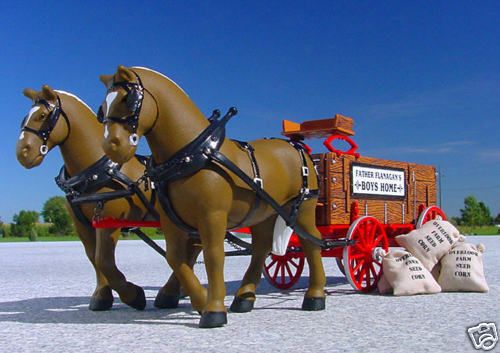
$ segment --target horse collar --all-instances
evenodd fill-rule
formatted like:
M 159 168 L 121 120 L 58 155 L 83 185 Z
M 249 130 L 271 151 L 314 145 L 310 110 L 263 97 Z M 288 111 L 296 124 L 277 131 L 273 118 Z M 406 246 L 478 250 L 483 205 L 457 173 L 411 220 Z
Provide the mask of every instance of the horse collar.
M 217 119 L 220 114 L 219 110 L 215 110 L 209 119 L 210 125 L 199 135 L 187 145 L 176 153 L 165 162 L 158 164 L 151 158 L 147 167 L 147 174 L 150 179 L 158 185 L 188 176 L 193 174 L 207 166 L 210 161 L 210 156 L 213 151 L 217 151 L 222 144 L 225 138 L 225 127 L 230 118 L 237 114 L 236 108 L 231 108 L 225 116 L 219 120 Z
M 69 176 L 64 166 L 61 169 L 55 180 L 59 188 L 69 196 L 77 196 L 83 193 L 91 192 L 100 188 L 110 180 L 113 174 L 121 168 L 117 163 L 112 162 L 107 156 L 103 156 L 93 164 L 78 174 L 73 176 Z

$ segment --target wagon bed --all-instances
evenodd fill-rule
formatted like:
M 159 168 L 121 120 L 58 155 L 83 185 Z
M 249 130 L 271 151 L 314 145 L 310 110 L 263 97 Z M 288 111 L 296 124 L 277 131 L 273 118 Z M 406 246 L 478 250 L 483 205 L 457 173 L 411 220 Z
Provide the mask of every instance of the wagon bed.
M 335 257 L 340 269 L 354 288 L 363 291 L 369 291 L 375 288 L 382 271 L 381 264 L 382 250 L 387 251 L 390 246 L 398 246 L 395 240 L 396 235 L 408 233 L 431 219 L 446 219 L 444 214 L 436 205 L 436 171 L 433 166 L 361 156 L 357 145 L 351 137 L 354 135 L 353 122 L 351 118 L 337 114 L 333 118 L 309 121 L 300 124 L 287 121 L 283 122 L 283 135 L 297 141 L 302 141 L 307 138 L 328 137 L 324 142 L 325 147 L 331 152 L 311 154 L 318 173 L 320 193 L 316 210 L 316 224 L 324 240 L 347 239 L 357 242 L 352 246 L 323 250 L 322 257 Z M 264 272 L 267 279 L 275 286 L 282 289 L 290 288 L 299 280 L 305 262 L 299 239 L 294 233 L 288 247 L 289 251 L 283 256 L 270 255 L 266 262 Z M 339 150 L 333 144 L 338 140 L 344 141 L 351 146 L 348 150 Z

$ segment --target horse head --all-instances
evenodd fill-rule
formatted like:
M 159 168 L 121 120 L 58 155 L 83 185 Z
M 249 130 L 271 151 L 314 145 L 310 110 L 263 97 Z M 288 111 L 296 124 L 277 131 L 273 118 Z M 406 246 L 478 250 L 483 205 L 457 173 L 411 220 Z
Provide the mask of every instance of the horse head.
M 140 138 L 151 130 L 157 120 L 158 110 L 154 97 L 144 86 L 138 74 L 131 69 L 120 65 L 114 75 L 101 75 L 100 79 L 108 89 L 106 97 L 99 109 L 98 114 L 98 120 L 105 125 L 103 145 L 102 145 L 105 152 L 114 162 L 123 163 L 134 157 Z
M 21 123 L 21 132 L 16 147 L 16 156 L 21 165 L 28 169 L 35 167 L 41 164 L 46 154 L 54 147 L 63 143 L 69 135 L 70 129 L 68 120 L 61 107 L 61 102 L 56 92 L 49 85 L 44 85 L 39 92 L 28 88 L 23 91 L 24 95 L 32 101 L 33 105 Z M 65 119 L 59 119 L 62 115 Z

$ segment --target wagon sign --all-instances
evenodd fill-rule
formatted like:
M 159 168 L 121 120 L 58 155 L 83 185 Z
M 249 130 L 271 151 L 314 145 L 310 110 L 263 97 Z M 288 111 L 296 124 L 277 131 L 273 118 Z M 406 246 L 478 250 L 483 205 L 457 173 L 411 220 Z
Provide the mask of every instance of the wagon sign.
M 400 199 L 404 199 L 406 195 L 405 182 L 405 172 L 403 169 L 387 168 L 381 168 L 377 166 L 357 163 L 352 163 L 351 175 L 352 189 L 352 197 L 378 197 Z

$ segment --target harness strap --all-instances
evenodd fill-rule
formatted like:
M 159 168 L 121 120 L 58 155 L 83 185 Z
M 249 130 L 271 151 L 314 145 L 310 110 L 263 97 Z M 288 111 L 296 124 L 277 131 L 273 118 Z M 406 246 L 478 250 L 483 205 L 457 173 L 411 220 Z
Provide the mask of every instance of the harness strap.
M 266 202 L 285 220 L 286 224 L 293 227 L 298 236 L 312 243 L 317 246 L 322 247 L 326 246 L 325 242 L 321 239 L 319 239 L 308 233 L 299 226 L 295 224 L 294 226 L 289 214 L 286 213 L 282 206 L 281 206 L 262 188 L 256 183 L 245 173 L 227 157 L 217 150 L 212 150 L 209 155 L 211 159 L 227 168 L 240 178 L 256 192 L 257 196 Z
M 173 206 L 167 194 L 166 196 L 167 190 L 158 192 L 158 199 L 162 208 L 176 226 L 191 236 L 197 236 L 198 232 L 196 229 L 188 225 L 183 221 L 180 218 L 173 208 Z M 163 183 L 159 186 L 164 188 Z
M 76 217 L 80 223 L 87 227 L 87 228 L 92 229 L 92 225 L 90 221 L 86 218 L 82 211 L 80 207 L 73 203 L 72 198 L 68 195 L 67 194 L 66 198 L 71 208 L 73 213 Z
M 248 142 L 233 140 L 233 141 L 241 146 L 247 152 L 252 168 L 254 178 L 253 180 L 260 185 L 261 188 L 263 188 L 263 181 L 261 177 L 260 172 L 256 158 L 254 153 L 255 149 Z M 259 197 L 255 197 L 252 206 L 247 214 L 238 224 L 233 227 L 235 229 L 239 228 L 249 219 L 254 215 L 260 205 L 260 201 L 261 201 Z
M 308 183 L 309 169 L 307 165 L 307 162 L 302 145 L 296 143 L 290 140 L 290 144 L 295 148 L 296 148 L 299 153 L 301 159 L 302 165 L 301 171 L 302 179 L 302 186 L 299 197 L 295 200 L 291 210 L 290 217 L 290 222 L 289 226 L 293 228 L 295 226 L 299 208 L 303 201 L 307 200 L 307 199 L 311 198 Z
M 159 219 L 159 213 L 155 210 L 154 205 L 149 202 L 144 194 L 136 184 L 127 176 L 124 173 L 117 169 L 113 173 L 115 177 L 126 185 L 132 194 L 136 194 L 148 212 L 152 216 L 156 219 Z M 146 186 L 149 181 L 145 180 Z

